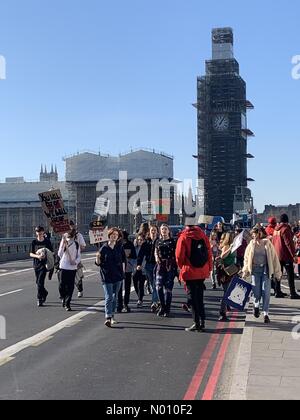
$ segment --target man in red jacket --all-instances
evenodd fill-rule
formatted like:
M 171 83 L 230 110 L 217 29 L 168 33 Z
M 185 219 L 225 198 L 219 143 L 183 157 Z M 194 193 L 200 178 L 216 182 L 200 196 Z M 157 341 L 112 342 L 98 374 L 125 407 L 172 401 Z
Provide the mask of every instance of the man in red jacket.
M 282 270 L 285 268 L 288 276 L 288 281 L 291 295 L 291 299 L 300 299 L 300 296 L 296 292 L 295 286 L 294 263 L 296 258 L 296 254 L 295 245 L 293 239 L 293 234 L 289 222 L 288 216 L 286 214 L 282 214 L 280 221 L 280 225 L 275 228 L 272 241 L 278 256 L 281 264 Z
M 205 279 L 209 278 L 213 267 L 213 260 L 212 253 L 209 241 L 207 237 L 200 227 L 192 225 L 192 221 L 187 221 L 185 230 L 179 236 L 176 249 L 176 258 L 178 266 L 180 269 L 180 279 L 185 282 L 187 290 L 190 293 L 192 305 L 192 311 L 194 323 L 191 327 L 185 330 L 189 332 L 199 331 L 205 331 L 205 311 L 203 297 L 204 299 L 204 285 Z

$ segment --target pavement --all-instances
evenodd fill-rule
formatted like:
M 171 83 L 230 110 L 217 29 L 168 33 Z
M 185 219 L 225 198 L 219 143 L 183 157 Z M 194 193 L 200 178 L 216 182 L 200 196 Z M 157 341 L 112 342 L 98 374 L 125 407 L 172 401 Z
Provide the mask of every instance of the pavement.
M 264 324 L 262 314 L 260 319 L 254 319 L 252 304 L 249 305 L 242 337 L 240 343 L 235 365 L 233 370 L 229 400 L 300 400 L 300 301 L 295 301 L 288 298 L 280 299 L 271 298 L 270 314 L 271 324 Z

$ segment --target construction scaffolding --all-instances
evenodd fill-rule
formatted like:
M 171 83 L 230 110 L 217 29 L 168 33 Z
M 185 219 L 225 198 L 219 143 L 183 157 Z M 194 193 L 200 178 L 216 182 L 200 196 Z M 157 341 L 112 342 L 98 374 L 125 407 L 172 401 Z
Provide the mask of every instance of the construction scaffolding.
M 204 180 L 204 210 L 206 215 L 220 215 L 230 222 L 234 209 L 236 188 L 242 187 L 246 189 L 248 180 L 247 171 L 247 159 L 254 156 L 247 153 L 247 141 L 249 136 L 254 136 L 253 132 L 247 128 L 247 109 L 253 109 L 253 105 L 246 98 L 246 84 L 239 74 L 239 64 L 233 56 L 233 32 L 229 27 L 213 30 L 212 38 L 213 48 L 213 59 L 206 62 L 206 75 L 198 78 L 197 89 L 198 100 L 196 105 L 198 122 L 198 166 L 199 178 Z M 249 202 L 248 195 L 251 191 L 247 190 L 246 202 Z

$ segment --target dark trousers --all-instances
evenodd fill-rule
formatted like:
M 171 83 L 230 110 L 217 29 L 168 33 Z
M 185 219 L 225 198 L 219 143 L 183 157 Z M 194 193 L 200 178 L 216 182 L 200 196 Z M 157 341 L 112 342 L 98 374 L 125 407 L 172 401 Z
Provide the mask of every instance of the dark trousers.
M 289 288 L 290 288 L 290 292 L 291 296 L 295 295 L 296 294 L 295 283 L 294 264 L 293 262 L 282 262 L 281 260 L 281 264 L 282 272 L 285 267 L 286 272 L 287 272 Z
M 156 285 L 157 291 L 161 306 L 162 309 L 169 313 L 170 311 L 172 300 L 172 294 L 174 286 L 174 279 L 176 274 L 174 270 L 169 271 L 165 270 L 157 270 L 156 277 Z
M 192 307 L 192 311 L 193 319 L 196 325 L 200 325 L 200 324 L 205 322 L 206 317 L 205 313 L 204 300 L 204 280 L 195 280 L 191 281 L 187 281 L 186 283 L 187 289 L 191 299 Z
M 45 281 L 47 273 L 47 271 L 45 267 L 44 267 L 40 269 L 35 269 L 36 282 L 37 286 L 37 300 L 41 303 L 45 300 L 48 294 L 47 290 L 45 288 Z
M 146 278 L 143 274 L 142 271 L 136 271 L 133 276 L 133 279 L 134 287 L 138 297 L 138 300 L 142 302 L 144 298 L 144 287 Z
M 132 273 L 125 273 L 125 278 L 122 283 L 118 296 L 117 309 L 120 310 L 123 308 L 123 304 L 126 308 L 129 305 L 131 289 L 132 275 Z M 125 288 L 125 290 L 124 301 L 123 299 L 123 288 Z
M 71 307 L 70 306 L 74 290 L 75 284 L 76 270 L 61 270 L 60 274 L 60 278 L 59 291 L 61 297 L 64 301 L 67 308 Z
M 226 316 L 227 310 L 227 305 L 225 300 L 225 296 L 228 289 L 230 285 L 231 281 L 224 283 L 222 283 L 222 287 L 224 291 L 223 297 L 221 302 L 220 315 L 222 316 Z

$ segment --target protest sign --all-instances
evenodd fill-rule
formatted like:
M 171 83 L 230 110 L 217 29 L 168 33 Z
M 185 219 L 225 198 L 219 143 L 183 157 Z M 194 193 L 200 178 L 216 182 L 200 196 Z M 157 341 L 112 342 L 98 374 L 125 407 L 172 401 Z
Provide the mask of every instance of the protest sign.
M 110 201 L 109 200 L 102 197 L 98 197 L 95 204 L 94 213 L 100 216 L 104 216 L 106 217 L 109 211 L 110 203 Z
M 55 233 L 60 233 L 62 234 L 70 231 L 70 225 L 67 211 L 64 205 L 61 192 L 60 190 L 49 190 L 51 191 L 44 192 L 39 194 L 39 198 L 41 202 L 43 211 Z
M 242 232 L 237 236 L 235 237 L 232 246 L 233 244 L 232 249 L 232 251 L 230 252 L 234 253 L 236 251 L 242 246 L 244 238 L 244 232 Z
M 95 228 L 89 231 L 90 244 L 93 245 L 108 241 L 108 228 L 100 227 L 99 228 Z

